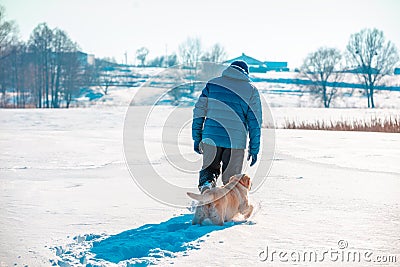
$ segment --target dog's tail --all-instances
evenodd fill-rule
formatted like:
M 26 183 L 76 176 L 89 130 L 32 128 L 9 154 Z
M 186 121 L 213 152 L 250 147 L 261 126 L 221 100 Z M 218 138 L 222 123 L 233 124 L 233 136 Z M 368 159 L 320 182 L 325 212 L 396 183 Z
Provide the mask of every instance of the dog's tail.
M 187 192 L 187 195 L 191 198 L 198 201 L 205 203 L 206 202 L 211 202 L 215 199 L 214 198 L 213 194 L 210 194 L 206 192 L 205 194 L 198 194 L 190 192 Z

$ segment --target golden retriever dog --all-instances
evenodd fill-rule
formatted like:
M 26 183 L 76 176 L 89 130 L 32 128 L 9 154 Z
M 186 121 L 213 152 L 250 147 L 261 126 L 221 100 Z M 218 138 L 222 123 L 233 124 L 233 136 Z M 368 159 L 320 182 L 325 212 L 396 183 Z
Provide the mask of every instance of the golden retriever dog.
M 195 212 L 192 224 L 209 224 L 208 219 L 212 224 L 219 225 L 223 225 L 225 222 L 230 221 L 240 214 L 246 219 L 249 218 L 253 210 L 253 206 L 248 203 L 248 194 L 251 184 L 249 175 L 243 174 L 239 174 L 231 177 L 229 181 L 225 186 L 217 187 L 207 190 L 202 194 L 198 194 L 187 192 L 188 196 L 193 199 L 199 201 L 198 205 Z

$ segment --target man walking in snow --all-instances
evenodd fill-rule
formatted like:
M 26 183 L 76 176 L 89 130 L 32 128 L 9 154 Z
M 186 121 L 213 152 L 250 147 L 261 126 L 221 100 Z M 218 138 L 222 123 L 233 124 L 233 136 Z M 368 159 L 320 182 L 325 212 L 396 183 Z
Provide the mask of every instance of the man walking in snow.
M 194 141 L 194 151 L 203 155 L 203 163 L 202 168 L 199 174 L 199 183 L 198 187 L 202 194 L 206 190 L 216 186 L 216 181 L 221 172 L 221 162 L 222 164 L 222 181 L 224 185 L 228 183 L 230 176 L 241 173 L 242 169 L 248 134 L 249 138 L 248 155 L 247 161 L 251 159 L 250 167 L 256 163 L 260 145 L 262 111 L 259 93 L 257 89 L 252 85 L 248 76 L 249 72 L 248 65 L 243 61 L 234 61 L 228 68 L 224 70 L 221 76 L 210 80 L 202 91 L 193 111 L 192 133 L 192 137 Z

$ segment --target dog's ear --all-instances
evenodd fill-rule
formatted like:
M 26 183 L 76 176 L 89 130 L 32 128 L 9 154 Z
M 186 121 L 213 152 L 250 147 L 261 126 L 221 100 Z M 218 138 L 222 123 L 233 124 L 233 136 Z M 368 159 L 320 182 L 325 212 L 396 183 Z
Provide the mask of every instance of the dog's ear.
M 234 175 L 229 178 L 229 183 L 233 183 L 235 184 L 239 182 L 241 178 L 242 177 L 238 175 Z
M 241 179 L 242 184 L 247 188 L 250 189 L 251 184 L 250 177 L 248 175 L 244 175 Z

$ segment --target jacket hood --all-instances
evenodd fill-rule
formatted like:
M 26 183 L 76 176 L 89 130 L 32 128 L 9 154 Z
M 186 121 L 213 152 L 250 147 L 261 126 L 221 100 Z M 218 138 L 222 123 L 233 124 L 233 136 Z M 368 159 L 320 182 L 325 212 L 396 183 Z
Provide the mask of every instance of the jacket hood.
M 245 74 L 239 70 L 238 70 L 233 67 L 230 66 L 224 70 L 222 74 L 222 76 L 223 76 L 235 79 L 247 81 L 250 81 L 249 77 Z

